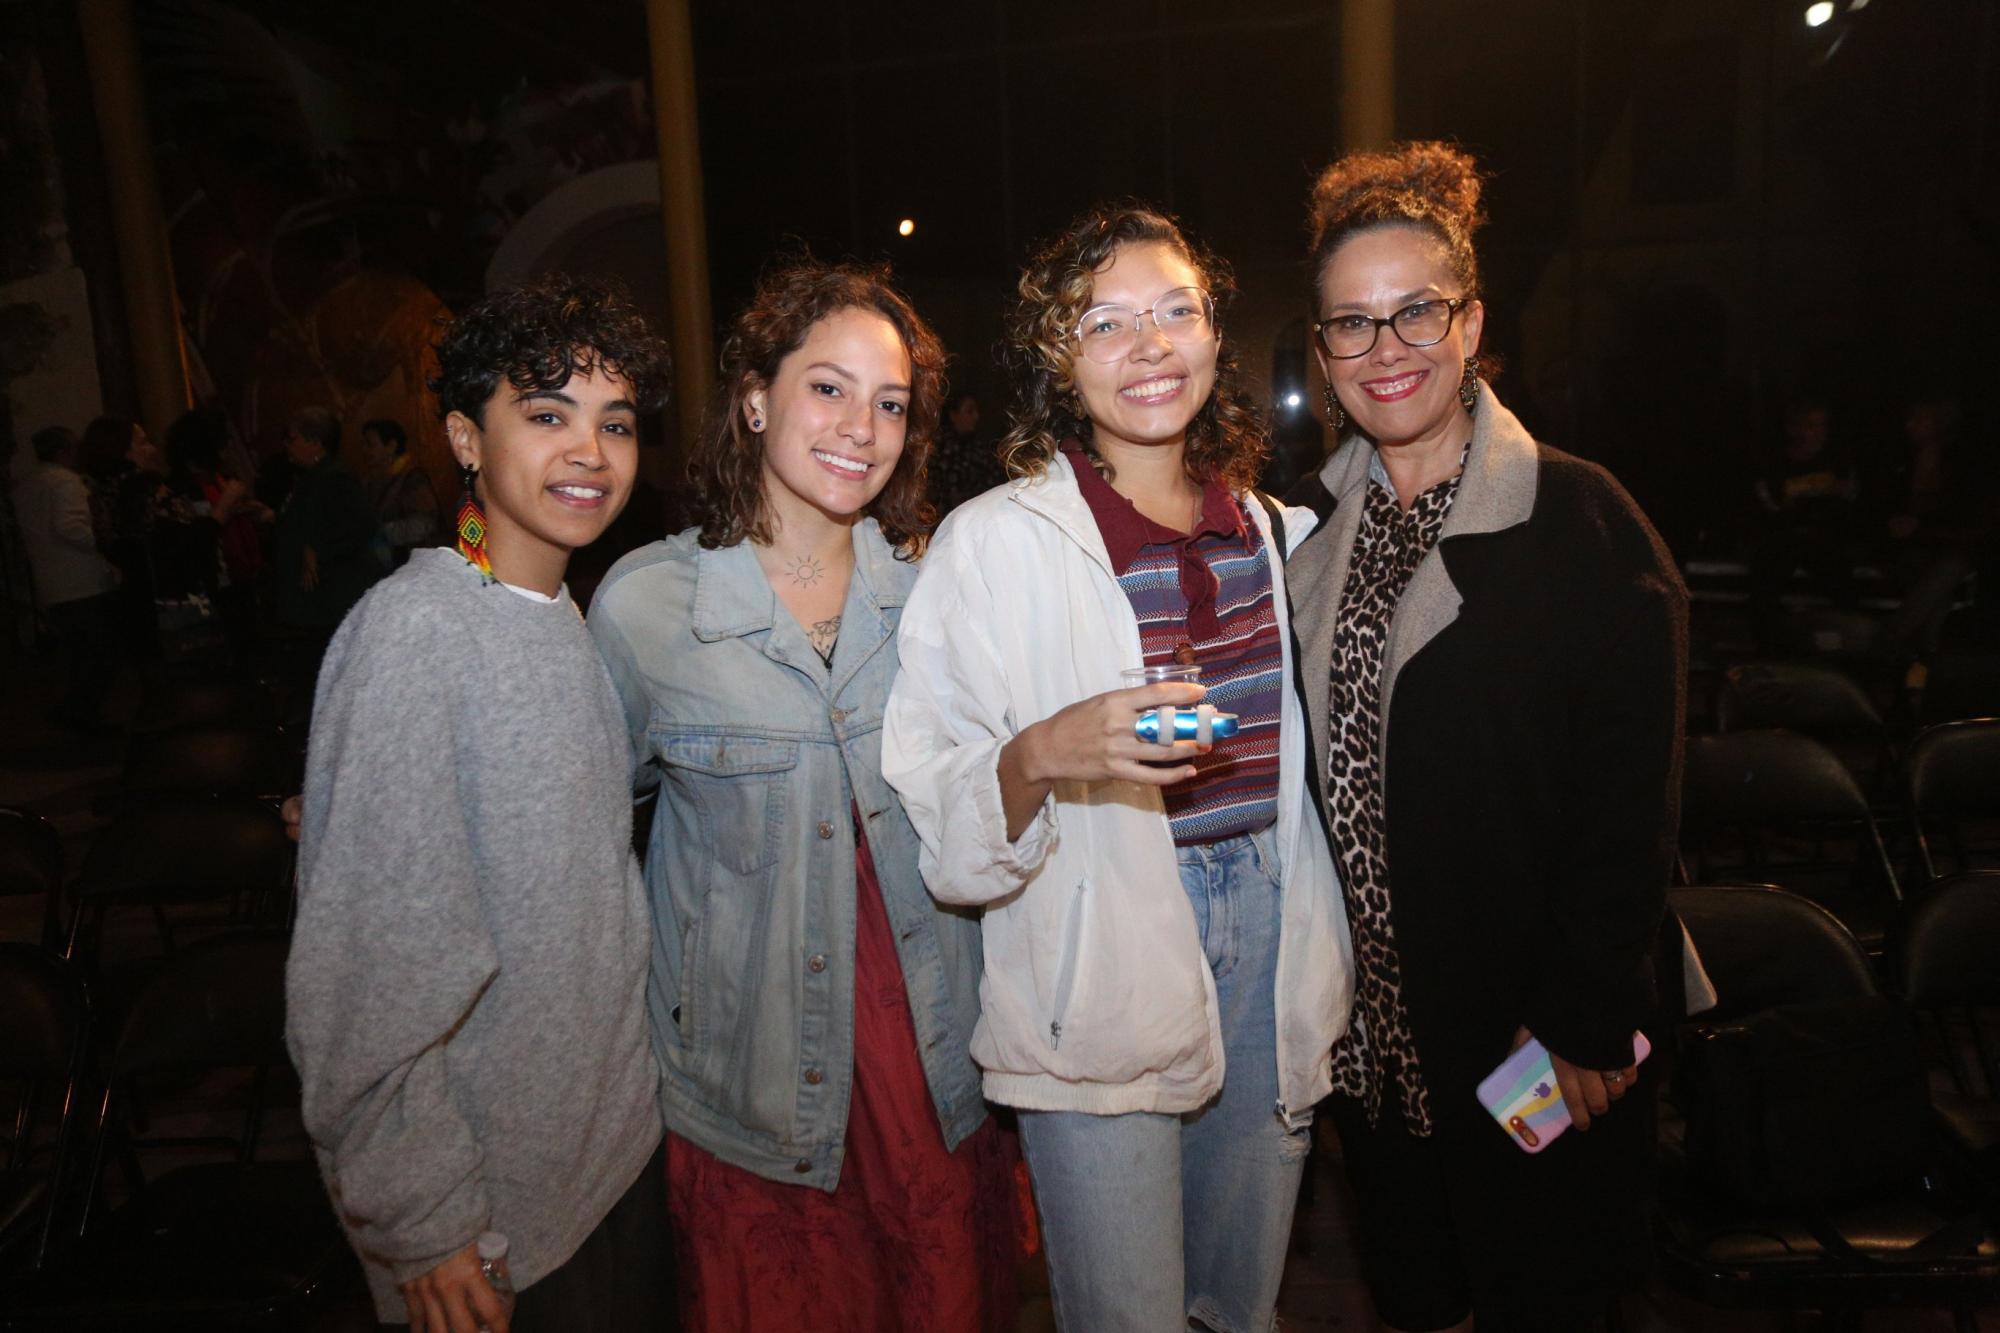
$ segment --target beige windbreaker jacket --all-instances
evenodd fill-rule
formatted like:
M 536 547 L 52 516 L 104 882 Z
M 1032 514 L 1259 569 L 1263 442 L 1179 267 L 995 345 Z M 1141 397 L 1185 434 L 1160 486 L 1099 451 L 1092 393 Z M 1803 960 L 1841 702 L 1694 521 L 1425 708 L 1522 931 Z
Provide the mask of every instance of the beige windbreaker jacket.
M 1137 622 L 1067 461 L 1059 456 L 1042 476 L 997 488 L 957 509 L 938 532 L 904 612 L 899 637 L 902 667 L 885 716 L 882 764 L 922 841 L 921 872 L 939 902 L 983 908 L 984 975 L 972 1048 L 989 1100 L 1021 1108 L 1111 1113 L 1193 1111 L 1218 1092 L 1225 1074 L 1214 987 L 1178 868 L 1160 789 L 1122 781 L 1060 783 L 1020 839 L 1008 842 L 997 776 L 998 752 L 1020 729 L 1086 697 L 1121 687 L 1120 670 L 1142 662 Z M 1284 897 L 1275 1002 L 1281 1115 L 1297 1125 L 1330 1087 L 1330 1047 L 1346 1026 L 1354 987 L 1350 943 L 1336 871 L 1310 801 L 1304 716 L 1288 687 L 1281 722 L 1281 803 L 1276 832 Z M 1311 510 L 1286 510 L 1287 543 L 1297 543 L 1313 526 Z M 1275 603 L 1287 617 L 1282 569 L 1273 561 Z M 1268 515 L 1254 502 L 1247 507 L 1269 541 Z M 1283 666 L 1288 683 L 1294 666 L 1287 624 Z

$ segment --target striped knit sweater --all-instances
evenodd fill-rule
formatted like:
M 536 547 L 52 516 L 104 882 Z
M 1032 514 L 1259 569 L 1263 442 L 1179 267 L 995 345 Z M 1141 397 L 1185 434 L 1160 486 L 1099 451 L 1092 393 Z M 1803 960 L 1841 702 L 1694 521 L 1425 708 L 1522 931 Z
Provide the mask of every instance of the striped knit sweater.
M 1073 456 L 1080 488 L 1105 539 L 1114 570 L 1138 620 L 1144 665 L 1194 662 L 1199 665 L 1208 703 L 1239 716 L 1239 731 L 1195 760 L 1196 776 L 1164 790 L 1166 808 L 1176 844 L 1207 843 L 1259 830 L 1275 821 L 1278 789 L 1280 713 L 1284 685 L 1280 631 L 1274 606 L 1269 552 L 1244 504 L 1219 480 L 1207 484 L 1201 516 L 1193 534 L 1182 534 L 1146 518 L 1097 474 L 1086 458 Z

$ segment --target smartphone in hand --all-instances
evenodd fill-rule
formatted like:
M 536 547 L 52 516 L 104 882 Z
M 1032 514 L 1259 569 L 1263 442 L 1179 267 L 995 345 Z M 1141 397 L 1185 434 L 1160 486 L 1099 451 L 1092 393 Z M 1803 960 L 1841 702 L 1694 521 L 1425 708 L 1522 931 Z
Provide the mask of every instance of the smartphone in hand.
M 1573 1124 L 1557 1082 L 1549 1054 L 1540 1041 L 1532 1038 L 1515 1051 L 1477 1086 L 1477 1099 L 1524 1152 L 1539 1153 Z M 1634 1065 L 1644 1061 L 1650 1052 L 1650 1044 L 1643 1033 L 1634 1033 Z

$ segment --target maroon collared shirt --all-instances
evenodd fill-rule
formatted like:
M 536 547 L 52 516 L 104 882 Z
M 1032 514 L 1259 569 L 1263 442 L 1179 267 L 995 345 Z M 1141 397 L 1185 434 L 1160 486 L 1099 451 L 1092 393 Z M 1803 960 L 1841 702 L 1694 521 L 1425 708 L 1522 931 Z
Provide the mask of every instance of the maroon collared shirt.
M 1078 441 L 1073 439 L 1062 445 L 1105 543 L 1114 575 L 1122 580 L 1148 547 L 1169 547 L 1176 562 L 1189 637 L 1194 640 L 1213 639 L 1221 634 L 1216 607 L 1218 578 L 1206 555 L 1205 539 L 1228 541 L 1246 549 L 1256 544 L 1252 525 L 1222 480 L 1212 478 L 1205 484 L 1196 530 L 1186 533 L 1156 522 L 1141 513 L 1133 502 L 1116 491 L 1098 472 Z

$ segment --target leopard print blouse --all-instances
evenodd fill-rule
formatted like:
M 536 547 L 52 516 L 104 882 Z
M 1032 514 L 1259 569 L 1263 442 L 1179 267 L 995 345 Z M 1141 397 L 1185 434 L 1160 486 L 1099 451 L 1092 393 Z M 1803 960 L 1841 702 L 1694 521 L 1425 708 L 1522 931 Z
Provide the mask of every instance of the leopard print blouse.
M 1419 1137 L 1429 1137 L 1432 1126 L 1428 1096 L 1402 997 L 1399 955 L 1391 921 L 1380 747 L 1381 687 L 1385 642 L 1396 607 L 1420 562 L 1436 542 L 1460 486 L 1457 475 L 1430 488 L 1403 512 L 1378 463 L 1369 485 L 1334 632 L 1329 707 L 1328 813 L 1340 867 L 1357 965 L 1357 986 L 1352 1024 L 1333 1052 L 1333 1090 L 1362 1102 L 1371 1126 L 1380 1122 L 1385 1086 L 1394 1088 L 1405 1127 Z

